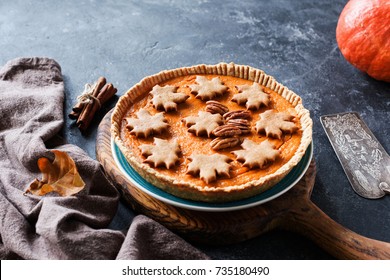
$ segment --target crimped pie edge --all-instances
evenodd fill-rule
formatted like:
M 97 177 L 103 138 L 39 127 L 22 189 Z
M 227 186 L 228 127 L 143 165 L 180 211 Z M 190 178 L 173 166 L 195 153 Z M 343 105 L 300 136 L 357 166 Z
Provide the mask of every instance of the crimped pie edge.
M 302 104 L 301 98 L 295 93 L 275 80 L 275 78 L 267 74 L 263 71 L 246 65 L 239 65 L 232 63 L 221 63 L 214 65 L 207 65 L 203 64 L 187 67 L 183 67 L 169 70 L 165 70 L 153 75 L 144 78 L 127 91 L 124 95 L 120 97 L 111 117 L 111 135 L 117 145 L 131 166 L 146 180 L 155 186 L 176 196 L 186 199 L 209 202 L 227 202 L 246 198 L 258 194 L 267 190 L 284 178 L 301 160 L 312 140 L 312 129 L 313 123 L 310 117 L 310 113 Z M 160 173 L 147 164 L 139 162 L 132 152 L 132 150 L 127 148 L 121 138 L 121 123 L 129 108 L 136 100 L 140 96 L 150 91 L 153 86 L 160 83 L 181 76 L 196 75 L 210 74 L 236 77 L 256 82 L 276 92 L 289 102 L 295 109 L 299 117 L 302 131 L 302 138 L 297 150 L 291 159 L 275 172 L 271 174 L 243 184 L 221 188 L 208 186 L 204 187 L 182 180 L 174 180 L 170 177 Z

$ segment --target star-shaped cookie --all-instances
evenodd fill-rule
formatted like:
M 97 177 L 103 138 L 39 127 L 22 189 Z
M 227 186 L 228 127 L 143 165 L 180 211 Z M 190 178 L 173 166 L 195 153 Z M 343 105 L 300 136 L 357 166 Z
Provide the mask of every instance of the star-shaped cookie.
M 185 102 L 188 97 L 189 99 L 188 95 L 183 93 L 177 92 L 178 87 L 174 86 L 167 85 L 162 87 L 158 85 L 156 85 L 156 87 L 155 85 L 150 93 L 153 97 L 151 102 L 156 109 L 161 110 L 165 110 L 166 112 L 171 111 L 177 111 L 177 104 Z
M 239 105 L 244 104 L 245 104 L 247 109 L 250 110 L 255 110 L 259 109 L 262 105 L 267 106 L 269 105 L 270 101 L 269 95 L 263 91 L 258 83 L 254 83 L 250 86 L 248 85 L 244 85 L 236 86 L 236 89 L 237 87 L 239 93 L 234 95 L 232 99 L 233 102 L 237 102 Z
M 259 168 L 261 169 L 265 167 L 270 163 L 275 161 L 280 155 L 279 150 L 275 149 L 271 142 L 267 140 L 264 141 L 259 144 L 255 142 L 248 139 L 245 139 L 241 145 L 241 147 L 244 149 L 231 152 L 237 157 L 237 161 L 242 162 L 244 166 L 250 168 L 250 169 L 255 168 Z
M 130 134 L 134 134 L 138 137 L 147 137 L 153 134 L 159 134 L 166 130 L 170 125 L 167 123 L 163 112 L 158 113 L 152 116 L 146 109 L 140 109 L 136 114 L 138 118 L 126 118 L 127 123 L 126 127 L 130 129 Z
M 180 149 L 179 145 L 176 140 L 170 141 L 158 138 L 154 138 L 154 145 L 146 144 L 140 145 L 141 152 L 143 156 L 146 156 L 146 159 L 143 161 L 155 166 L 153 167 L 165 166 L 167 170 L 173 167 L 179 160 Z
M 208 112 L 203 111 L 199 111 L 197 116 L 190 116 L 183 119 L 183 123 L 184 121 L 188 128 L 189 126 L 188 132 L 192 133 L 198 136 L 204 135 L 206 134 L 209 138 L 212 134 L 212 131 L 220 125 L 223 124 L 223 117 L 219 114 L 212 114 Z
M 188 165 L 187 171 L 186 173 L 194 176 L 198 176 L 207 183 L 213 182 L 217 179 L 217 175 L 222 176 L 230 177 L 229 171 L 231 167 L 229 163 L 232 160 L 227 156 L 220 154 L 205 155 L 203 154 L 193 154 L 188 158 L 192 161 Z
M 265 133 L 269 137 L 280 139 L 283 133 L 293 133 L 299 129 L 293 121 L 294 116 L 288 113 L 282 112 L 277 112 L 273 110 L 268 110 L 263 113 L 259 114 L 260 120 L 256 122 L 256 131 L 259 133 Z
M 196 98 L 200 99 L 204 101 L 210 100 L 215 98 L 216 97 L 221 96 L 227 91 L 228 87 L 223 84 L 219 78 L 220 77 L 216 77 L 210 80 L 203 76 L 197 76 L 196 78 L 196 82 L 197 84 L 190 85 L 191 91 L 191 93 L 196 94 Z

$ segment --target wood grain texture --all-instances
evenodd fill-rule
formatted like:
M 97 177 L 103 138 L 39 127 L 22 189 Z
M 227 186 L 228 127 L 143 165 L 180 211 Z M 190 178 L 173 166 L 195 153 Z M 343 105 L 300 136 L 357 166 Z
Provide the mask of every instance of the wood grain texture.
M 296 232 L 308 237 L 329 253 L 337 258 L 344 259 L 390 259 L 390 243 L 375 240 L 367 238 L 347 229 L 330 218 L 309 199 L 314 185 L 316 169 L 314 160 L 312 161 L 308 170 L 302 179 L 291 189 L 286 193 L 275 199 L 264 204 L 241 210 L 227 212 L 207 212 L 188 210 L 166 204 L 150 196 L 133 186 L 121 173 L 114 161 L 111 151 L 110 118 L 111 111 L 104 118 L 99 126 L 96 144 L 96 150 L 97 158 L 101 163 L 107 174 L 117 188 L 122 194 L 126 202 L 133 208 L 135 212 L 144 214 L 159 222 L 168 228 L 187 239 L 198 242 L 219 245 L 235 243 L 253 238 L 272 229 L 279 228 Z

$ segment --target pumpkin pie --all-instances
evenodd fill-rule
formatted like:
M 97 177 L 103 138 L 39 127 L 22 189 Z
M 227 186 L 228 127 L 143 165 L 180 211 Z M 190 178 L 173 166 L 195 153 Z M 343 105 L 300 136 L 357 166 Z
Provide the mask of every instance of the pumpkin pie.
M 185 199 L 216 203 L 233 201 L 250 197 L 270 189 L 283 178 L 299 163 L 312 140 L 312 121 L 308 110 L 304 108 L 300 97 L 261 70 L 242 65 L 221 63 L 216 65 L 200 65 L 163 71 L 145 78 L 126 92 L 119 100 L 112 114 L 111 134 L 114 140 L 130 164 L 144 179 L 166 192 Z

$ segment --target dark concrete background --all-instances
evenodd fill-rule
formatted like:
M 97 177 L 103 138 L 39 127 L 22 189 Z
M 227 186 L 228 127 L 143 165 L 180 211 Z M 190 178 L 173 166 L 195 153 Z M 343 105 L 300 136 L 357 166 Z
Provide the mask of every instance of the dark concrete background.
M 359 234 L 372 238 L 390 242 L 390 197 L 374 200 L 367 200 L 354 193 L 320 124 L 319 117 L 325 114 L 349 111 L 358 111 L 386 150 L 390 151 L 389 129 L 390 111 L 390 85 L 372 79 L 352 66 L 342 57 L 335 40 L 336 21 L 347 0 L 210 1 L 206 0 L 190 1 L 158 0 L 138 1 L 60 1 L 40 0 L 34 1 L 0 0 L 0 64 L 17 57 L 28 56 L 42 56 L 54 58 L 61 65 L 65 82 L 66 104 L 64 113 L 68 113 L 77 96 L 83 89 L 85 83 L 94 81 L 103 75 L 118 88 L 118 95 L 122 95 L 126 90 L 145 76 L 167 69 L 203 63 L 212 64 L 223 61 L 250 65 L 263 70 L 302 96 L 305 105 L 311 112 L 314 123 L 314 154 L 317 164 L 317 176 L 312 198 L 315 204 L 336 221 Z M 212 257 L 218 259 L 331 259 L 331 257 L 309 240 L 288 232 L 276 231 L 236 245 L 221 247 L 198 246 Z M 67 117 L 62 136 L 69 142 L 85 149 L 91 157 L 95 157 L 95 142 L 97 126 L 104 114 L 115 105 L 116 99 L 103 107 L 87 134 L 83 135 Z M 119 228 L 127 225 L 132 214 L 123 203 L 112 226 Z

